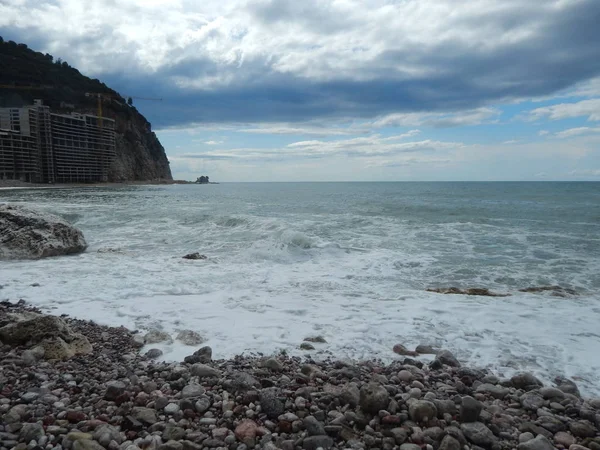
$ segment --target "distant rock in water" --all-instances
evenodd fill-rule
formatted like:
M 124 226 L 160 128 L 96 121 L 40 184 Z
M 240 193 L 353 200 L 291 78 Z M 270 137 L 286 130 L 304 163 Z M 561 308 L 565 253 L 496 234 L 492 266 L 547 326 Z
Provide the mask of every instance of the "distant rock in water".
M 503 297 L 510 296 L 510 294 L 505 294 L 495 293 L 486 288 L 474 288 L 462 289 L 455 287 L 451 287 L 447 288 L 428 288 L 427 291 L 436 293 L 445 294 L 456 294 L 474 296 L 482 296 L 499 297 Z
M 58 216 L 28 209 L 18 206 L 5 205 L 0 205 L 0 259 L 37 259 L 46 257 L 80 253 L 86 249 L 87 245 L 82 232 Z
M 182 257 L 183 259 L 194 260 L 206 260 L 207 258 L 208 257 L 197 252 L 189 254 L 188 254 Z
M 575 290 L 568 288 L 564 288 L 560 286 L 539 286 L 537 287 L 530 287 L 518 290 L 519 292 L 530 293 L 537 293 L 550 292 L 554 296 L 561 297 L 574 296 L 579 294 Z

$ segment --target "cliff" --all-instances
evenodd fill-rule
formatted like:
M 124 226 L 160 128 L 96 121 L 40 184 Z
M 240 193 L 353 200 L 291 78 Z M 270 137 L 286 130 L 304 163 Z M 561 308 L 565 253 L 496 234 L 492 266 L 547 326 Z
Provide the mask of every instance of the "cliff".
M 116 141 L 117 155 L 109 173 L 109 181 L 147 181 L 172 180 L 169 163 L 163 147 L 151 128 L 151 124 L 137 110 L 134 106 L 128 104 L 126 99 L 100 81 L 85 76 L 66 62 L 59 59 L 55 61 L 52 55 L 36 52 L 30 49 L 24 44 L 18 44 L 12 41 L 5 42 L 0 36 L 0 107 L 19 107 L 30 104 L 36 99 L 42 99 L 54 112 L 69 113 L 74 111 L 97 115 L 97 98 L 86 96 L 86 93 L 101 93 L 111 98 L 103 102 L 103 116 L 116 120 Z

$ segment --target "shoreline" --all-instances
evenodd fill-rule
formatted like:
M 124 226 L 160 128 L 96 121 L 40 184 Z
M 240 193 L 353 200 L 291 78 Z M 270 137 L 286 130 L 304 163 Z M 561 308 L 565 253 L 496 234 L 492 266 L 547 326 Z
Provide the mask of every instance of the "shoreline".
M 449 352 L 439 353 L 431 365 L 403 355 L 389 365 L 376 361 L 320 361 L 283 355 L 238 356 L 225 360 L 212 361 L 212 350 L 197 343 L 190 347 L 190 358 L 178 363 L 156 362 L 138 352 L 143 342 L 141 336 L 122 327 L 116 328 L 64 316 L 31 316 L 40 311 L 22 302 L 0 302 L 0 336 L 4 342 L 0 358 L 0 448 L 23 450 L 34 448 L 80 450 L 199 450 L 206 448 L 237 450 L 259 449 L 310 450 L 338 448 L 400 450 L 505 450 L 600 449 L 600 399 L 582 399 L 575 383 L 562 378 L 555 387 L 543 386 L 532 374 L 521 374 L 502 380 L 489 372 L 461 366 Z M 9 344 L 6 330 L 20 315 L 31 321 L 44 320 L 45 328 L 36 324 L 31 339 L 42 340 L 28 345 L 24 340 Z M 49 339 L 55 343 L 64 338 L 63 347 L 79 354 L 61 360 L 45 359 L 57 348 L 47 344 Z
M 134 186 L 157 185 L 155 186 L 166 185 L 191 184 L 198 184 L 198 183 L 181 180 L 158 180 L 114 182 L 90 183 L 59 183 L 53 184 L 33 183 L 23 182 L 15 180 L 0 180 L 0 190 L 31 189 L 58 189 L 81 188 L 90 188 L 107 187 L 111 188 L 115 187 Z M 217 183 L 207 183 L 210 184 L 219 184 Z

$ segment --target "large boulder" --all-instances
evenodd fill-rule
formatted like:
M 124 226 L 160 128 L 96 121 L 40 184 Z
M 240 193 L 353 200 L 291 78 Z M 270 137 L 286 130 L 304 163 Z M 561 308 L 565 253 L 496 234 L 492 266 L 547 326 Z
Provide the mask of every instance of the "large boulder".
M 47 359 L 67 359 L 77 355 L 92 353 L 92 346 L 84 335 L 73 332 L 62 318 L 54 316 L 26 312 L 7 315 L 8 324 L 0 323 L 0 342 L 10 345 L 32 347 Z
M 71 225 L 62 218 L 48 213 L 36 211 L 17 206 L 0 204 L 0 259 L 37 259 L 45 257 L 79 253 L 85 250 L 87 245 L 82 232 Z

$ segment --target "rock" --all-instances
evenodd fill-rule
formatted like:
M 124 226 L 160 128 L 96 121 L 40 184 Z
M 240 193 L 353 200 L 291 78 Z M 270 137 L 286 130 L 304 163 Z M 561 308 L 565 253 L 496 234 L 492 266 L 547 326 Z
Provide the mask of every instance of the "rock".
M 429 345 L 421 344 L 416 347 L 415 352 L 419 354 L 433 354 L 435 355 L 440 351 L 431 346 Z
M 26 365 L 30 366 L 36 364 L 39 360 L 43 359 L 45 355 L 45 351 L 43 347 L 39 345 L 31 349 L 25 350 L 22 354 L 22 358 Z
M 339 396 L 340 401 L 344 405 L 349 405 L 354 408 L 359 405 L 360 401 L 360 391 L 356 383 L 348 383 L 341 388 Z
M 454 294 L 474 296 L 481 296 L 500 297 L 504 297 L 509 295 L 505 294 L 501 294 L 495 293 L 485 288 L 477 288 L 461 289 L 454 287 L 448 288 L 428 288 L 427 291 L 432 292 L 444 294 Z
M 456 359 L 452 353 L 446 350 L 439 352 L 436 357 L 436 360 L 440 362 L 445 365 L 447 365 L 453 367 L 461 367 L 460 362 Z
M 165 428 L 162 436 L 164 440 L 168 441 L 172 440 L 177 441 L 181 440 L 185 437 L 186 433 L 185 429 L 176 425 L 169 423 Z
M 539 425 L 553 433 L 555 433 L 566 430 L 566 425 L 558 418 L 553 415 L 539 416 L 542 410 L 538 410 L 538 417 L 539 415 L 538 422 Z
M 596 437 L 596 429 L 589 421 L 583 420 L 578 421 L 574 421 L 569 424 L 569 428 L 572 434 L 577 437 L 583 438 L 592 437 Z
M 488 394 L 498 399 L 503 399 L 510 393 L 510 389 L 500 386 L 489 384 L 482 384 L 476 388 L 476 393 L 483 393 Z
M 467 439 L 474 444 L 488 448 L 492 446 L 496 439 L 491 430 L 487 426 L 480 422 L 473 422 L 469 423 L 465 423 L 461 424 L 461 429 Z
M 46 434 L 45 433 L 43 426 L 37 423 L 25 423 L 20 431 L 20 436 L 21 440 L 28 443 L 33 440 L 37 441 Z
M 165 414 L 171 415 L 176 413 L 181 410 L 180 409 L 179 405 L 175 403 L 168 403 L 168 404 L 164 406 L 164 410 Z M 157 407 L 159 406 L 156 402 L 157 409 L 162 409 Z M 204 411 L 205 411 L 209 408 L 207 407 Z M 167 399 L 164 400 L 168 401 Z
M 422 450 L 420 446 L 416 444 L 410 443 L 405 443 L 400 446 L 400 450 Z
M 303 342 L 300 346 L 301 351 L 302 350 L 306 350 L 308 351 L 312 350 L 315 350 L 315 347 L 311 344 L 307 342 Z
M 258 433 L 258 426 L 253 420 L 247 419 L 243 419 L 237 426 L 234 431 L 234 433 L 237 439 L 251 448 L 255 446 L 255 440 Z
M 539 435 L 533 439 L 523 442 L 518 445 L 518 450 L 554 450 L 554 446 L 544 435 Z
M 571 394 L 580 397 L 580 392 L 575 382 L 566 378 L 562 377 L 558 377 L 554 380 L 557 385 L 557 388 L 567 394 Z
M 11 314 L 9 317 L 11 323 L 0 328 L 0 339 L 3 343 L 11 345 L 21 345 L 38 343 L 48 338 L 59 337 L 66 341 L 70 341 L 73 337 L 73 332 L 61 318 L 55 316 L 32 313 L 24 314 Z
M 93 435 L 93 439 L 97 441 L 107 449 L 111 441 L 117 442 L 117 444 L 121 444 L 124 441 L 118 429 L 113 426 L 106 424 L 97 427 L 94 431 Z
M 323 424 L 317 420 L 314 416 L 308 416 L 303 419 L 303 424 L 309 435 L 310 436 L 315 436 L 326 435 L 326 433 Z
M 104 399 L 110 401 L 114 401 L 126 391 L 126 384 L 121 381 L 111 381 L 106 384 L 106 389 Z
M 385 410 L 389 403 L 390 399 L 388 391 L 380 384 L 372 382 L 364 386 L 360 390 L 360 401 L 359 401 L 361 409 L 367 413 L 376 414 L 381 410 Z
M 69 339 L 69 343 L 60 337 L 53 337 L 47 338 L 41 341 L 40 345 L 44 350 L 44 357 L 48 360 L 62 360 L 69 359 L 77 355 L 84 354 L 89 354 L 93 352 L 91 345 L 86 337 L 80 334 L 73 334 Z
M 158 446 L 157 450 L 183 450 L 183 444 L 179 442 L 172 440 L 171 440 Z
M 264 412 L 269 418 L 274 419 L 281 415 L 285 413 L 285 406 L 283 402 L 279 399 L 277 395 L 278 391 L 274 388 L 268 388 L 260 391 L 259 398 L 262 412 Z
M 324 435 L 326 436 L 311 436 L 304 439 L 303 444 L 303 448 L 306 450 L 313 450 L 322 449 L 327 450 L 334 446 L 334 442 L 331 437 Z
M 83 252 L 87 248 L 87 244 L 81 231 L 77 229 L 61 218 L 51 214 L 22 207 L 4 204 L 0 204 L 0 260 L 17 259 L 36 259 L 53 256 L 65 255 Z
M 273 371 L 279 372 L 279 371 L 283 370 L 284 367 L 282 363 L 278 360 L 274 358 L 268 358 L 263 364 L 264 367 Z
M 189 356 L 185 357 L 184 362 L 191 364 L 201 363 L 205 364 L 212 361 L 212 348 L 208 346 L 204 346 Z
M 413 378 L 413 374 L 410 371 L 406 370 L 401 370 L 398 374 L 398 378 L 402 381 L 406 383 L 410 382 Z
M 584 446 L 576 444 L 574 444 L 569 447 L 569 450 L 590 450 L 590 449 Z
M 393 352 L 400 355 L 409 356 L 418 356 L 418 353 L 414 351 L 408 350 L 404 345 L 400 344 L 396 344 L 393 348 Z
M 198 384 L 192 383 L 186 386 L 185 386 L 181 392 L 181 398 L 194 398 L 199 397 L 205 394 L 206 390 L 200 385 Z
M 434 403 L 426 400 L 418 400 L 409 404 L 409 414 L 411 419 L 417 423 L 424 422 L 437 418 L 437 409 Z
M 159 349 L 155 348 L 148 350 L 145 354 L 145 356 L 149 359 L 156 359 L 162 356 L 163 355 L 163 351 Z
M 522 406 L 527 409 L 532 410 L 536 410 L 541 407 L 545 405 L 545 400 L 536 392 L 527 392 L 520 397 L 520 401 Z
M 576 443 L 576 440 L 571 434 L 561 431 L 554 435 L 554 442 L 561 445 L 566 448 L 569 448 L 571 445 Z
M 145 344 L 154 344 L 163 342 L 172 343 L 173 341 L 170 335 L 167 333 L 157 329 L 152 329 L 144 336 L 144 340 Z
M 305 342 L 318 343 L 327 343 L 327 341 L 321 336 L 316 336 L 312 337 L 308 337 L 304 339 Z
M 449 435 L 446 435 L 442 440 L 440 445 L 439 450 L 462 450 L 462 448 L 460 442 L 453 437 Z
M 152 425 L 158 421 L 155 410 L 150 408 L 142 407 L 134 407 L 132 410 L 132 416 L 137 420 L 148 425 Z
M 527 432 L 519 434 L 519 439 L 518 439 L 520 443 L 529 441 L 530 440 L 534 439 L 534 435 L 530 432 Z
M 194 364 L 191 368 L 191 374 L 200 378 L 217 378 L 221 376 L 221 372 L 217 369 L 216 369 L 204 364 Z
M 519 389 L 532 390 L 542 386 L 542 382 L 530 373 L 520 373 L 515 375 L 510 379 L 511 383 L 515 388 Z
M 211 406 L 211 402 L 210 398 L 206 396 L 203 396 L 197 400 L 194 406 L 196 410 L 198 413 L 202 414 L 207 411 L 210 407 Z
M 182 257 L 183 259 L 194 260 L 206 260 L 207 258 L 208 257 L 204 255 L 199 253 L 200 252 L 196 252 L 188 254 Z
M 480 402 L 469 396 L 462 397 L 462 403 L 460 409 L 460 421 L 468 423 L 473 422 L 477 422 L 481 413 L 483 406 Z
M 74 442 L 80 440 L 90 440 L 94 437 L 90 434 L 81 432 L 74 431 L 70 432 L 66 435 L 65 439 Z
M 204 340 L 199 333 L 189 330 L 182 330 L 177 335 L 176 339 L 187 345 L 191 346 L 198 345 L 204 342 Z
M 79 439 L 81 440 L 76 440 L 73 444 L 73 450 L 105 450 L 103 446 L 93 440 L 83 439 Z
M 541 394 L 544 399 L 564 399 L 565 397 L 565 393 L 559 389 L 554 387 L 543 387 L 539 389 L 539 393 Z
M 398 428 L 394 428 L 389 431 L 390 434 L 395 440 L 396 445 L 400 445 L 404 443 L 408 437 L 408 431 L 404 428 L 396 427 Z

